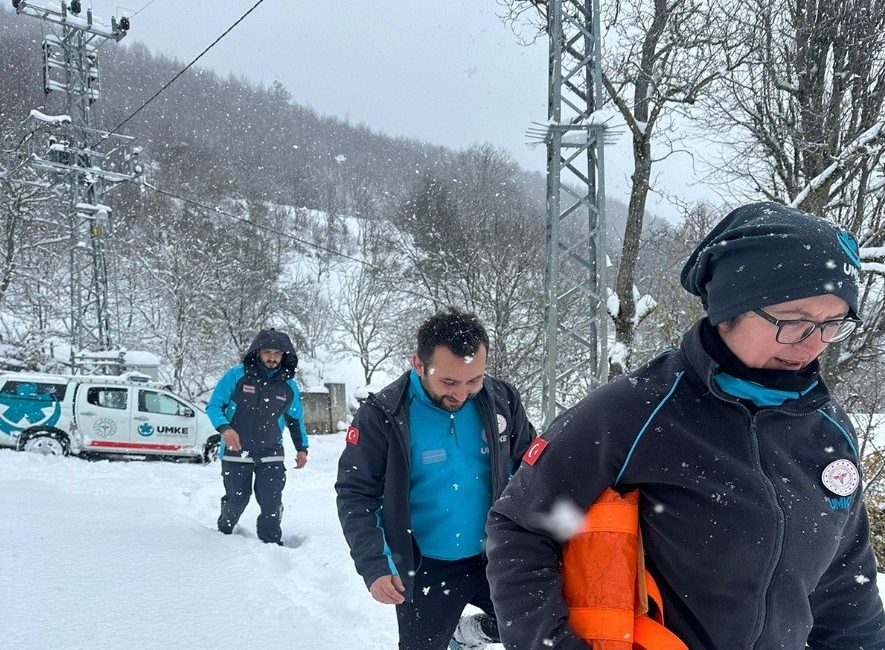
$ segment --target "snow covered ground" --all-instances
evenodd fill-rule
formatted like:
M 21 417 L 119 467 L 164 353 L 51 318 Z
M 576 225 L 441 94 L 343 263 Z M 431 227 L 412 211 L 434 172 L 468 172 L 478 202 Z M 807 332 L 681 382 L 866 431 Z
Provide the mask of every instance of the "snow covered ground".
M 374 603 L 354 569 L 336 517 L 333 489 L 337 458 L 344 443 L 342 435 L 312 436 L 309 464 L 301 471 L 290 470 L 284 496 L 284 547 L 262 545 L 253 533 L 258 510 L 253 499 L 233 537 L 225 537 L 214 529 L 222 489 L 219 464 L 204 466 L 158 462 L 89 462 L 74 458 L 54 458 L 0 450 L 0 576 L 0 647 L 18 649 L 203 649 L 389 649 L 397 647 L 394 607 Z
M 344 443 L 342 434 L 312 437 L 309 464 L 304 470 L 288 472 L 283 523 L 285 547 L 262 545 L 253 533 L 257 509 L 253 499 L 233 537 L 222 536 L 214 527 L 222 489 L 219 464 L 203 466 L 162 462 L 89 462 L 74 458 L 54 458 L 0 450 L 0 600 L 1 606 L 0 647 L 21 650 L 65 649 L 218 650 L 268 649 L 387 650 L 397 647 L 394 608 L 375 603 L 354 571 L 336 516 L 333 489 L 337 458 Z

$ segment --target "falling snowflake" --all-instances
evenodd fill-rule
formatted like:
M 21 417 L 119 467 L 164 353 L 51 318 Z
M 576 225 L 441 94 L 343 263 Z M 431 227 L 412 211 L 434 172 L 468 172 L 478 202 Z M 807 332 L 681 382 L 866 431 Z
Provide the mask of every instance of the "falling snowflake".
M 549 514 L 541 524 L 557 539 L 561 541 L 565 541 L 569 539 L 579 532 L 583 525 L 585 513 L 569 500 L 565 499 L 558 499 L 554 504 Z

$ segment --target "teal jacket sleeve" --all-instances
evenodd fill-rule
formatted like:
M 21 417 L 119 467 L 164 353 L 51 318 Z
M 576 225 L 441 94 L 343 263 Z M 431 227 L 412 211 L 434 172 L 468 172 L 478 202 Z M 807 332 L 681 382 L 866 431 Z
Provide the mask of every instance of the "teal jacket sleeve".
M 230 421 L 235 405 L 232 400 L 237 383 L 243 372 L 237 372 L 240 366 L 229 369 L 222 377 L 215 388 L 206 407 L 206 412 L 212 425 L 220 434 L 231 428 Z
M 307 432 L 304 423 L 304 416 L 302 403 L 299 390 L 294 380 L 289 380 L 289 384 L 293 392 L 293 396 L 288 409 L 285 415 L 285 420 L 290 432 L 295 447 L 297 451 L 307 451 L 309 444 Z

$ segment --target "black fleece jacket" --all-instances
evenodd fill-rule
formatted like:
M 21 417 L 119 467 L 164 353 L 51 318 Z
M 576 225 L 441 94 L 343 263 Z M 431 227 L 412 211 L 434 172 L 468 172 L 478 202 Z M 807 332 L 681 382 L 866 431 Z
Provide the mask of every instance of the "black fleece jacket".
M 847 418 L 821 382 L 803 397 L 753 412 L 718 388 L 712 380 L 716 366 L 701 344 L 698 324 L 687 334 L 680 349 L 659 357 L 645 367 L 598 390 L 558 418 L 543 436 L 548 444 L 531 465 L 524 463 L 491 511 L 488 523 L 488 574 L 503 641 L 508 649 L 586 648 L 567 625 L 567 610 L 561 597 L 560 546 L 551 512 L 556 504 L 570 502 L 583 513 L 606 487 L 641 490 L 640 518 L 647 563 L 662 591 L 666 624 L 692 649 L 789 649 L 885 649 L 885 617 L 876 586 L 876 569 L 861 492 L 839 500 L 823 486 L 822 473 L 830 462 L 845 458 L 858 467 L 857 439 Z
M 412 536 L 409 502 L 410 479 L 408 371 L 377 394 L 371 394 L 357 412 L 347 435 L 347 443 L 340 459 L 336 487 L 339 518 L 357 570 L 368 587 L 379 577 L 393 573 L 393 565 L 404 583 L 406 600 L 412 601 L 413 576 L 420 563 L 420 552 Z M 489 441 L 493 500 L 499 497 L 525 451 L 537 434 L 527 417 L 518 394 L 508 383 L 486 376 L 482 388 L 474 397 Z

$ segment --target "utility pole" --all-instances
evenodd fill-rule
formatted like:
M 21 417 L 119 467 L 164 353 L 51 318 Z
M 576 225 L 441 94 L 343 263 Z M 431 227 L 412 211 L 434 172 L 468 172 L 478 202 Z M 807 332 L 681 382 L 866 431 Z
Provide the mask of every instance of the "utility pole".
M 107 42 L 121 40 L 129 30 L 129 18 L 112 18 L 109 26 L 96 19 L 89 8 L 83 18 L 81 1 L 11 0 L 17 14 L 37 18 L 44 24 L 43 57 L 43 87 L 45 94 L 63 92 L 66 102 L 66 115 L 49 115 L 33 110 L 14 136 L 13 160 L 7 175 L 15 182 L 49 188 L 61 188 L 66 195 L 69 229 L 71 367 L 77 372 L 77 360 L 92 351 L 110 350 L 112 341 L 108 297 L 108 279 L 103 240 L 108 230 L 111 210 L 102 201 L 107 191 L 121 183 L 136 180 L 142 172 L 133 138 L 95 129 L 95 105 L 100 95 L 99 48 Z
M 604 148 L 605 125 L 593 114 L 602 107 L 601 46 L 598 0 L 547 0 L 547 14 L 549 42 L 548 122 L 528 131 L 530 136 L 545 141 L 547 146 L 547 188 L 544 341 L 544 365 L 542 371 L 542 412 L 545 429 L 558 414 L 592 389 L 606 382 L 608 370 L 607 346 Z

